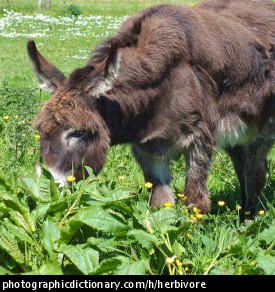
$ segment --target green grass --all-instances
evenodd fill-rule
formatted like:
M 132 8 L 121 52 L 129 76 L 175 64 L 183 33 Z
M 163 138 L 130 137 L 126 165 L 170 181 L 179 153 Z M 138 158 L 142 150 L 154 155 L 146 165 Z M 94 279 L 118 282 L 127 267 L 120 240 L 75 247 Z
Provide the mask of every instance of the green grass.
M 92 175 L 86 180 L 74 185 L 73 190 L 57 188 L 46 169 L 39 180 L 35 175 L 34 167 L 39 158 L 39 141 L 36 133 L 31 127 L 32 122 L 43 102 L 50 95 L 40 92 L 26 52 L 26 43 L 29 38 L 34 38 L 40 51 L 62 70 L 67 76 L 75 68 L 84 65 L 92 50 L 101 40 L 115 32 L 127 14 L 164 1 L 88 1 L 55 1 L 51 11 L 38 11 L 32 1 L 4 0 L 1 4 L 5 10 L 0 11 L 0 132 L 0 274 L 12 273 L 71 274 L 101 274 L 105 273 L 122 274 L 132 273 L 147 274 L 274 274 L 275 212 L 274 198 L 275 194 L 275 148 L 269 155 L 268 181 L 261 202 L 265 214 L 241 223 L 235 206 L 241 203 L 239 186 L 230 159 L 222 152 L 215 152 L 208 183 L 212 198 L 212 212 L 201 220 L 193 220 L 194 212 L 189 213 L 180 203 L 174 208 L 164 207 L 153 213 L 148 206 L 150 191 L 144 187 L 144 178 L 127 145 L 115 146 L 109 151 L 108 160 L 97 179 Z M 183 194 L 185 179 L 185 162 L 183 158 L 171 164 L 173 176 L 172 187 L 176 194 Z M 63 19 L 72 12 L 68 8 L 72 3 L 77 4 L 82 14 L 77 20 Z M 196 1 L 165 1 L 190 4 Z M 226 204 L 221 208 L 217 203 L 222 199 Z M 42 13 L 46 18 L 37 17 L 37 13 Z M 1 28 L 3 22 L 9 24 Z

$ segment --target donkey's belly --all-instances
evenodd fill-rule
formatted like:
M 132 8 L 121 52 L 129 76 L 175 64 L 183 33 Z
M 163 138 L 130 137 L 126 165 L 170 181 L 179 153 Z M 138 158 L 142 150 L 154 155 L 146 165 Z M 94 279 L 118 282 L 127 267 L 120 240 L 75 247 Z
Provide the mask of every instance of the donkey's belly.
M 221 148 L 233 147 L 237 145 L 246 144 L 250 143 L 256 140 L 260 137 L 264 135 L 264 133 L 260 132 L 258 127 L 246 125 L 240 118 L 236 117 L 228 117 L 224 118 L 219 122 L 217 134 L 217 145 Z

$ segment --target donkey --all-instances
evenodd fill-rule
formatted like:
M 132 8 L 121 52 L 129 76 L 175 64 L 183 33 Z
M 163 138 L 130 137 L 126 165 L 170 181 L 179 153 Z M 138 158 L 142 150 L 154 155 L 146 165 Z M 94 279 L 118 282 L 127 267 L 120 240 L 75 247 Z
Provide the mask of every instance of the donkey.
M 41 132 L 41 154 L 57 182 L 66 184 L 66 176 L 70 174 L 72 169 L 77 180 L 82 178 L 83 164 L 90 166 L 96 175 L 100 172 L 105 162 L 108 149 L 113 144 L 130 143 L 135 157 L 142 169 L 146 180 L 153 183 L 150 205 L 157 208 L 167 202 L 175 203 L 173 192 L 169 186 L 171 179 L 168 162 L 185 155 L 187 167 L 185 190 L 185 205 L 195 206 L 205 213 L 210 212 L 210 200 L 207 187 L 207 176 L 213 149 L 219 146 L 230 155 L 240 184 L 243 211 L 255 211 L 259 197 L 265 185 L 267 168 L 267 155 L 275 140 L 275 3 L 268 0 L 212 0 L 193 6 L 159 5 L 141 11 L 126 20 L 116 34 L 99 45 L 85 66 L 75 70 L 68 79 L 51 63 L 39 53 L 33 40 L 28 41 L 28 53 L 42 87 L 54 95 L 44 104 L 33 125 Z

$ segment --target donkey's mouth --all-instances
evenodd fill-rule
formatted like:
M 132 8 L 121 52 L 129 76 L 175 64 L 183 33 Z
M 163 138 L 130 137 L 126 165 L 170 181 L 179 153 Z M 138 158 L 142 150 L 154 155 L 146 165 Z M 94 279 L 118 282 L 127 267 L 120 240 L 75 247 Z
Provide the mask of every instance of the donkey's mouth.
M 61 187 L 68 185 L 67 176 L 68 175 L 64 174 L 53 168 L 49 168 L 49 170 L 55 181 Z M 40 177 L 42 173 L 42 169 L 41 164 L 39 161 L 35 166 L 36 170 L 36 174 Z
M 62 173 L 57 170 L 53 168 L 49 168 L 49 170 L 53 177 L 56 183 L 61 187 L 68 185 L 67 177 L 68 173 L 67 175 Z

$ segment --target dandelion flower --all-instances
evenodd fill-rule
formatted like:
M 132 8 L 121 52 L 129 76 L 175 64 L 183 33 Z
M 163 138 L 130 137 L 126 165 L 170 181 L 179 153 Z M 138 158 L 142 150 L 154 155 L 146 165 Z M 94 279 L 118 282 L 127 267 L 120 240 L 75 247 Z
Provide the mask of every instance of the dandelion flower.
M 265 213 L 265 211 L 264 210 L 260 210 L 259 213 L 259 215 L 264 215 Z
M 218 205 L 221 207 L 225 205 L 225 202 L 223 201 L 218 201 Z
M 172 256 L 171 258 L 169 257 L 166 258 L 166 262 L 169 266 L 170 265 L 174 262 L 177 257 L 176 255 Z
M 145 185 L 146 188 L 151 189 L 153 187 L 153 183 L 149 182 L 146 182 Z
M 125 180 L 125 177 L 123 176 L 119 176 L 118 179 L 121 180 Z
M 195 214 L 199 214 L 201 211 L 201 210 L 195 207 L 194 206 L 193 210 Z
M 70 182 L 74 182 L 76 178 L 72 175 L 68 175 L 70 176 L 67 176 L 67 181 Z
M 196 218 L 200 220 L 201 219 L 203 218 L 203 214 L 196 213 Z
M 176 260 L 176 264 L 180 269 L 183 265 L 182 262 L 180 260 Z
M 36 139 L 40 139 L 42 137 L 40 135 L 36 135 L 34 136 Z
M 191 214 L 189 218 L 190 218 L 191 221 L 195 222 L 196 221 L 196 217 L 195 216 Z
M 189 270 L 187 266 L 184 270 L 186 272 Z
M 169 207 L 170 208 L 174 206 L 171 202 L 166 202 L 164 205 L 164 207 Z
M 16 193 L 19 194 L 21 193 L 20 189 L 17 189 Z
M 247 211 L 243 214 L 248 215 L 250 215 L 251 212 L 249 211 Z
M 188 233 L 185 234 L 186 239 L 190 239 L 191 237 L 192 236 Z
M 238 211 L 242 209 L 243 208 L 239 205 L 236 205 L 236 210 Z

